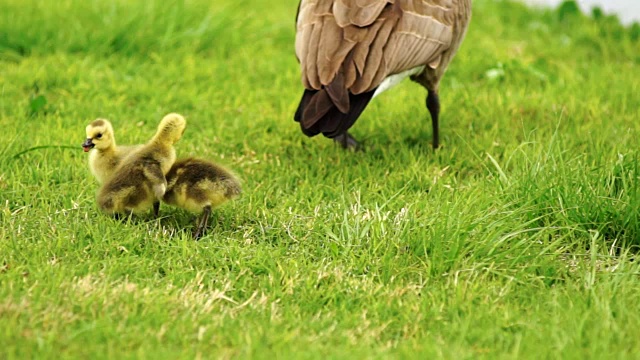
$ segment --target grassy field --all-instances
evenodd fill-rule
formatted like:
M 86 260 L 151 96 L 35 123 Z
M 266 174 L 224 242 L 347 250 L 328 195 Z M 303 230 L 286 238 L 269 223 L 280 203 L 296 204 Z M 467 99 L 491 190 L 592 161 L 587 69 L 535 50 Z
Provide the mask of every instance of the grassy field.
M 423 88 L 409 81 L 375 99 L 353 128 L 353 135 L 365 142 L 366 152 L 346 153 L 324 138 L 304 138 L 292 117 L 302 91 L 293 48 L 296 0 L 212 1 L 78 1 L 3 0 L 0 11 L 0 358 L 336 358 L 638 358 L 640 354 L 640 219 L 639 148 L 640 124 L 640 27 L 623 28 L 611 17 L 583 17 L 567 6 L 555 11 L 530 10 L 512 2 L 477 0 L 468 36 L 441 86 L 443 147 L 435 153 L 430 147 L 431 133 Z M 178 156 L 198 155 L 232 167 L 244 180 L 243 197 L 215 212 L 209 234 L 198 243 L 190 239 L 193 215 L 164 206 L 159 220 L 144 218 L 122 223 L 100 214 L 95 205 L 96 183 L 87 168 L 87 156 L 81 149 L 86 124 L 98 116 L 111 119 L 121 144 L 146 142 L 163 115 L 175 111 L 187 115 L 189 123 L 184 138 L 177 146 Z

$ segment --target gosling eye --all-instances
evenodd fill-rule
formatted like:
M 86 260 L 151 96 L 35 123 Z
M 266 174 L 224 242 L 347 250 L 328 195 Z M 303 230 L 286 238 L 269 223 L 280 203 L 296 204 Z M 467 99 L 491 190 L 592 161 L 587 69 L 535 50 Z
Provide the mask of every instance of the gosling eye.
M 100 133 L 99 132 L 96 136 L 96 138 L 100 139 L 101 137 L 102 139 L 102 134 Z

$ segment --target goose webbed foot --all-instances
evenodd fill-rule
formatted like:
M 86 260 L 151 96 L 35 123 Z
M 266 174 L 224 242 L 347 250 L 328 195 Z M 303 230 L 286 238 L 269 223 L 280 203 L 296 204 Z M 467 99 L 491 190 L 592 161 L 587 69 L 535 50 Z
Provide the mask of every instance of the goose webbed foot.
M 360 143 L 347 132 L 344 133 L 339 135 L 333 138 L 334 141 L 338 144 L 344 149 L 346 149 L 354 151 L 362 150 L 362 147 Z

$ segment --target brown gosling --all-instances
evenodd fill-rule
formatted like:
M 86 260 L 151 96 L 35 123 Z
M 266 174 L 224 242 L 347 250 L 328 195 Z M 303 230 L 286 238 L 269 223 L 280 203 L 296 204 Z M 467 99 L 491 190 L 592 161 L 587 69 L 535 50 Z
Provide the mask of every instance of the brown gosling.
M 433 133 L 433 148 L 439 148 L 439 115 L 440 111 L 439 86 L 441 79 L 463 40 L 471 17 L 472 0 L 422 0 L 418 1 L 382 0 L 300 0 L 296 20 L 295 52 L 300 64 L 302 83 L 305 89 L 294 117 L 305 135 L 314 136 L 320 133 L 333 139 L 345 148 L 358 148 L 358 143 L 348 132 L 372 98 L 408 77 L 427 89 L 426 106 L 431 116 Z
M 124 157 L 134 151 L 139 149 L 142 145 L 124 146 L 117 146 L 112 125 L 107 119 L 97 119 L 86 126 L 86 139 L 82 146 L 85 152 L 90 152 L 88 161 L 90 170 L 100 184 L 104 183 L 113 173 Z
M 113 174 L 98 191 L 97 200 L 99 208 L 104 212 L 118 217 L 122 214 L 139 213 L 146 211 L 153 207 L 154 216 L 158 217 L 159 202 L 163 197 L 167 188 L 166 175 L 175 161 L 176 155 L 173 145 L 181 138 L 186 126 L 186 120 L 179 114 L 172 113 L 165 116 L 160 123 L 156 133 L 152 139 L 136 151 L 124 158 Z
M 194 239 L 198 240 L 204 233 L 212 209 L 240 195 L 241 187 L 239 180 L 233 173 L 221 166 L 205 160 L 193 158 L 179 159 L 172 167 L 166 176 L 167 182 L 167 189 L 162 200 L 168 204 L 196 213 L 202 213 L 201 219 L 197 220 L 197 226 L 193 234 Z

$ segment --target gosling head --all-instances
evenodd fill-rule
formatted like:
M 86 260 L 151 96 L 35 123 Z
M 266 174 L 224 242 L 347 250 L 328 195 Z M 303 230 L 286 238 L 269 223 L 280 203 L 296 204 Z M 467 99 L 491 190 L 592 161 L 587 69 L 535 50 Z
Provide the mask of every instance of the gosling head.
M 104 150 L 115 145 L 114 132 L 111 123 L 105 119 L 96 119 L 86 127 L 86 135 L 87 137 L 85 141 L 82 145 L 84 151 L 87 152 L 94 148 L 100 150 Z
M 155 136 L 156 140 L 166 143 L 173 144 L 177 142 L 182 136 L 185 130 L 186 126 L 186 122 L 185 118 L 181 115 L 176 113 L 170 113 L 165 116 L 159 124 L 157 132 Z

